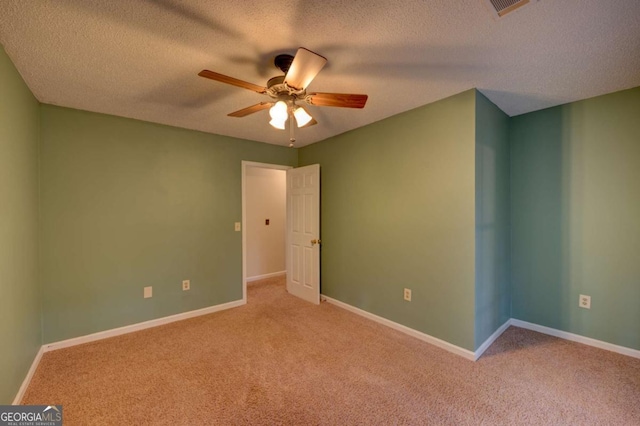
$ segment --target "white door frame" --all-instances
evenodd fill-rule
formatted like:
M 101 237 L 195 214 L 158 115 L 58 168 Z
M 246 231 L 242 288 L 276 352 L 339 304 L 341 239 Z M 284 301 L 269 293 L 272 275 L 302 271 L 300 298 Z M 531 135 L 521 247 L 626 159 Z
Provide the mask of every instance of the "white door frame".
M 247 269 L 246 262 L 247 251 L 246 221 L 246 175 L 248 167 L 254 167 L 281 170 L 286 170 L 294 168 L 291 166 L 247 161 L 241 160 L 242 176 L 241 182 L 242 188 L 242 222 L 241 226 L 242 240 L 242 268 L 243 302 L 247 303 L 247 278 L 246 269 Z

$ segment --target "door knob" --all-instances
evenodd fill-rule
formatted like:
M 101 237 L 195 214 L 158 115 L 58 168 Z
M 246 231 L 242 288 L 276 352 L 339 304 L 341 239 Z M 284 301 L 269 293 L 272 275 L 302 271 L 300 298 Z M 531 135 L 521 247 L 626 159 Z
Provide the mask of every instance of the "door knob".
M 321 240 L 319 239 L 313 239 L 312 241 L 311 239 L 311 244 L 313 245 L 317 244 L 321 244 Z

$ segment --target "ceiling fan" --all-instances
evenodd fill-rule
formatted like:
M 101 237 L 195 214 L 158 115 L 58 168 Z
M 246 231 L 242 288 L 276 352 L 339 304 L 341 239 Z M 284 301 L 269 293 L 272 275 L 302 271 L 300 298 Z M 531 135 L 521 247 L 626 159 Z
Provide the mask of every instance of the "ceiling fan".
M 291 133 L 290 146 L 296 141 L 293 135 L 293 126 L 294 120 L 298 127 L 306 127 L 317 124 L 306 108 L 298 103 L 305 103 L 310 105 L 355 108 L 363 108 L 369 96 L 361 94 L 324 93 L 318 92 L 307 93 L 306 88 L 325 65 L 328 59 L 301 46 L 294 57 L 287 54 L 276 55 L 273 64 L 285 74 L 270 79 L 265 87 L 207 70 L 202 71 L 197 75 L 210 79 L 250 90 L 271 97 L 270 101 L 262 102 L 228 114 L 231 117 L 243 117 L 265 109 L 270 109 L 271 125 L 276 128 L 284 130 L 288 119 Z

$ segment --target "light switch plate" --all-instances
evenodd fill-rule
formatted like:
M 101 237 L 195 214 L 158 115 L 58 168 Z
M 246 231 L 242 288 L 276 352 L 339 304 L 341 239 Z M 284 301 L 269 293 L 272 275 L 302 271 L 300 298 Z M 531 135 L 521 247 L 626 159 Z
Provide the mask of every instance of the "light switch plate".
M 144 294 L 143 292 L 144 298 L 151 298 L 152 296 L 152 286 L 146 286 L 148 287 L 144 287 Z
M 235 231 L 241 231 L 241 222 L 235 222 Z

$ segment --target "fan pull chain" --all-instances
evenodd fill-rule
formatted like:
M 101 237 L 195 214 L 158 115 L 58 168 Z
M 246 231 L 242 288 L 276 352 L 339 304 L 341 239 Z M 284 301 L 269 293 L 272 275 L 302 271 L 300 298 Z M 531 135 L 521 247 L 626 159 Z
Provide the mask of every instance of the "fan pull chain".
M 289 119 L 290 123 L 289 122 L 290 129 L 290 142 L 289 147 L 294 147 L 294 142 L 295 144 L 296 140 L 294 136 L 294 118 L 292 114 L 289 115 Z

